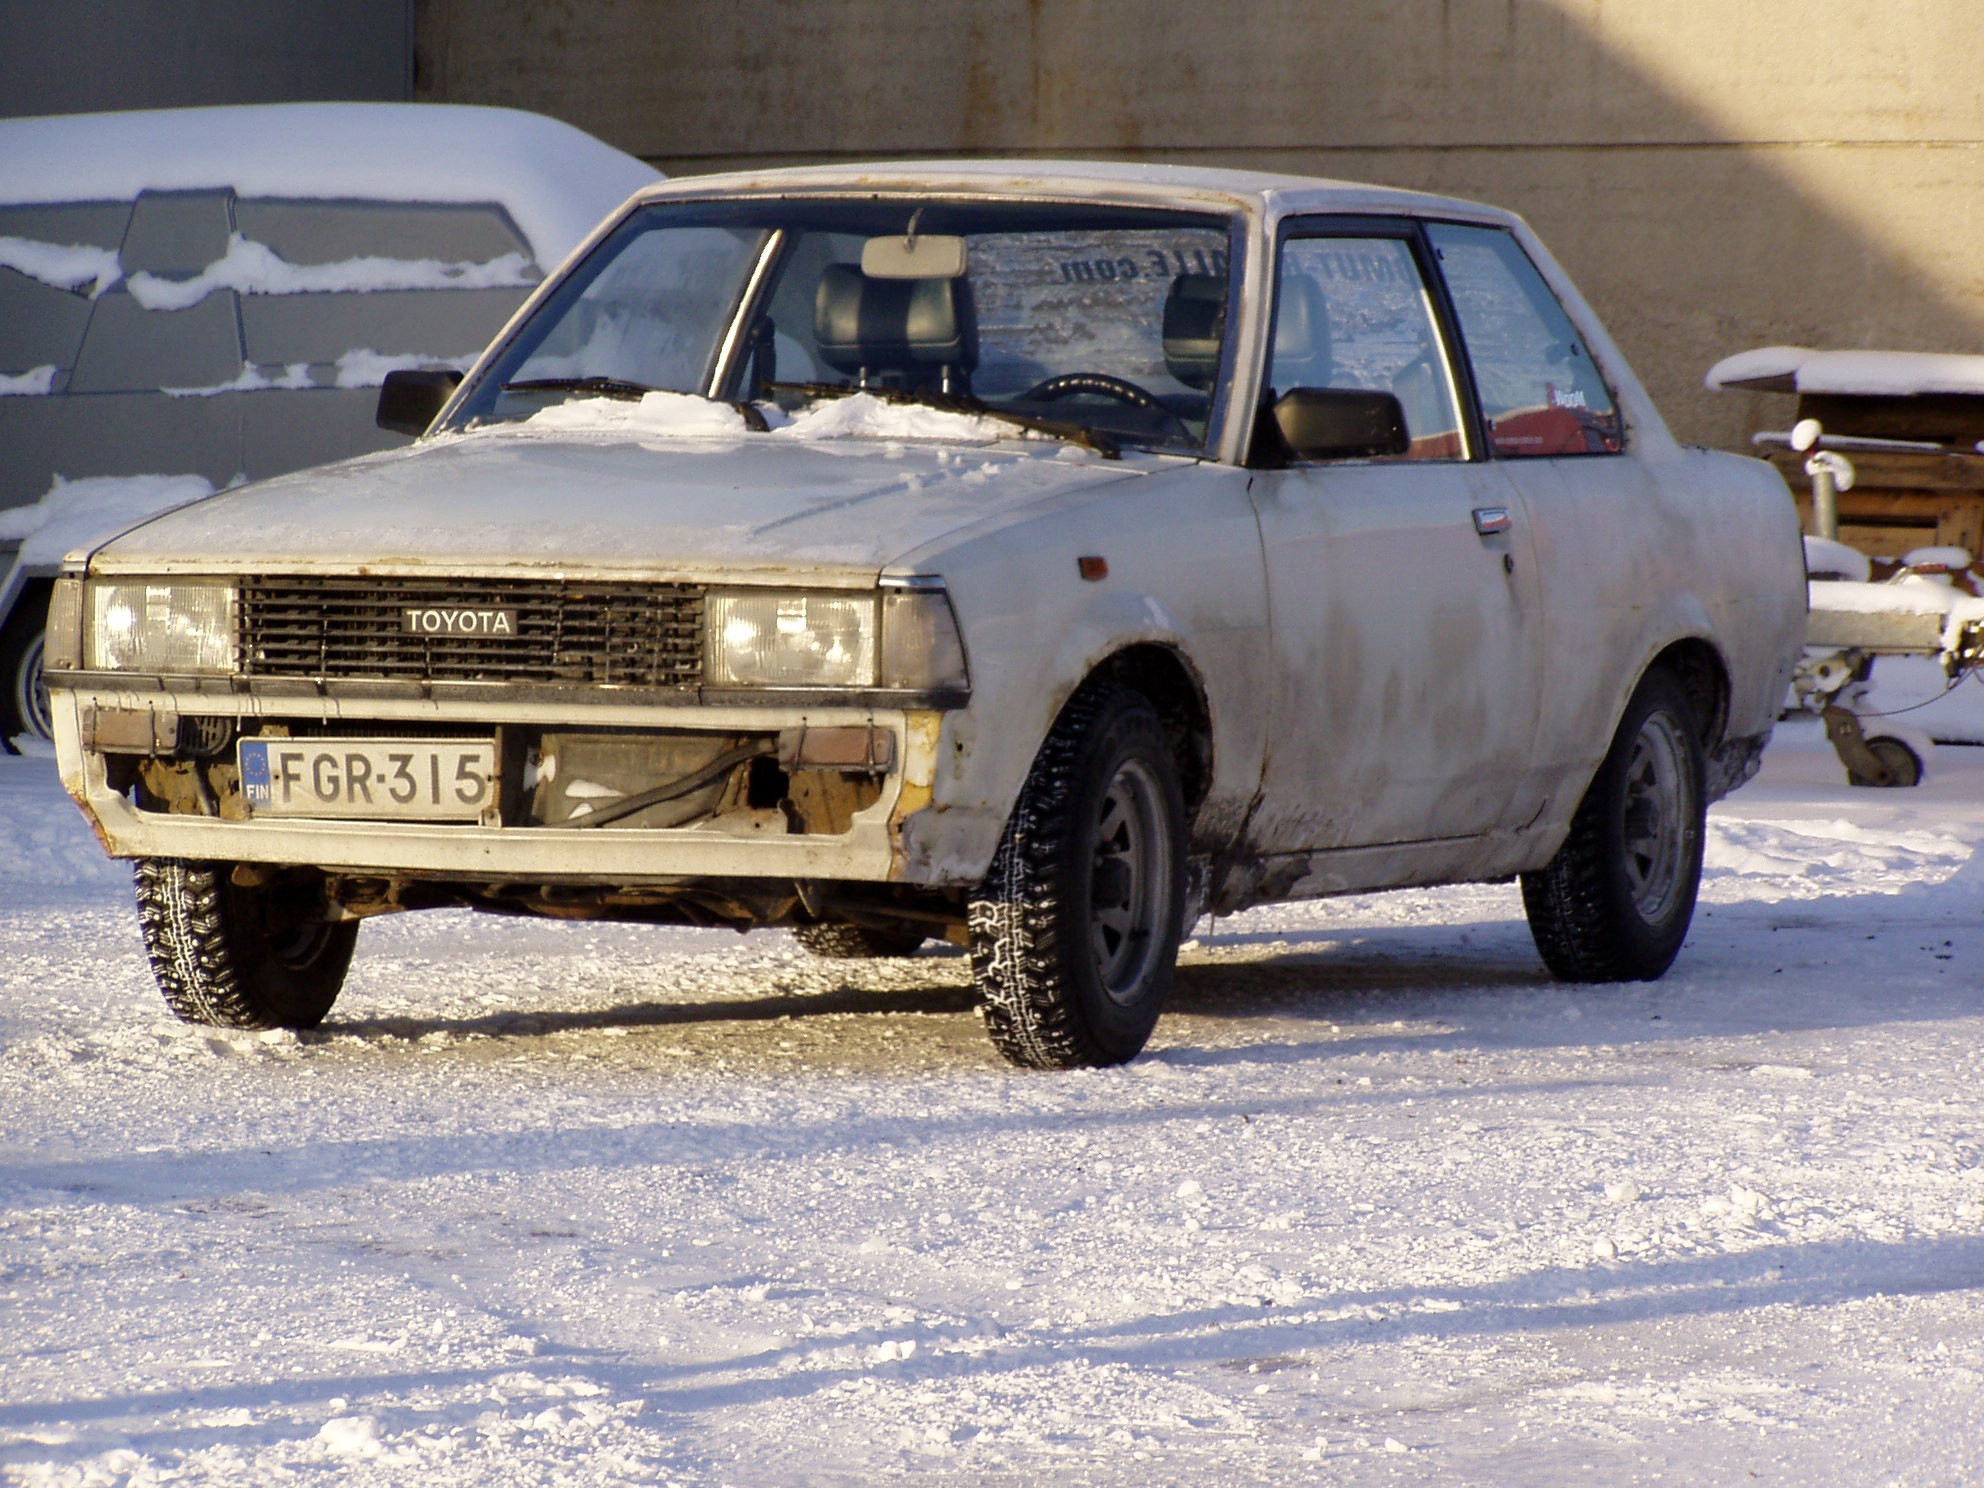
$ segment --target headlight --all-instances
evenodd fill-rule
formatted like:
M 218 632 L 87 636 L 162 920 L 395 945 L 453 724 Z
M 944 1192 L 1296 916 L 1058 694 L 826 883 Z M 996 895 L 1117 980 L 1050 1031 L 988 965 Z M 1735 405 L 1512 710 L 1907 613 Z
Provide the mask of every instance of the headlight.
M 706 609 L 707 680 L 715 686 L 822 687 L 871 687 L 875 685 L 877 616 L 874 596 L 761 590 L 710 593 Z
M 706 677 L 712 686 L 885 688 L 924 692 L 965 690 L 968 686 L 964 653 L 955 618 L 941 579 L 921 576 L 904 580 L 886 578 L 879 604 L 876 595 L 765 590 L 713 591 L 706 601 Z
M 101 580 L 88 584 L 86 663 L 90 669 L 171 674 L 232 672 L 238 664 L 235 631 L 236 590 L 230 585 L 213 581 Z

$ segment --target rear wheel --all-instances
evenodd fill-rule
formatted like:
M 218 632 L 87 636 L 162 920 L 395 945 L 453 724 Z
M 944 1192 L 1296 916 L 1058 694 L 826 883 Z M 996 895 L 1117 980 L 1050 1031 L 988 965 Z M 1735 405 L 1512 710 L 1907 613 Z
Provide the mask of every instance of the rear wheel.
M 1676 957 L 1690 923 L 1701 874 L 1705 820 L 1704 753 L 1688 698 L 1669 673 L 1650 672 L 1630 702 L 1607 755 L 1577 811 L 1565 843 L 1548 867 L 1522 876 L 1523 899 L 1534 942 L 1550 970 L 1561 979 L 1592 982 L 1657 979 Z
M 922 944 L 925 937 L 909 932 L 893 932 L 845 923 L 828 922 L 796 926 L 792 933 L 801 946 L 813 955 L 827 959 L 871 959 L 905 957 L 914 954 Z
M 170 1010 L 183 1021 L 238 1028 L 310 1028 L 321 1022 L 334 1003 L 350 964 L 358 926 L 356 920 L 332 921 L 322 884 L 313 875 L 293 874 L 250 885 L 234 882 L 233 864 L 141 858 L 134 867 L 142 937 L 155 977 Z
M 973 968 L 992 1042 L 1014 1063 L 1041 1069 L 1124 1063 L 1144 1048 L 1171 984 L 1183 913 L 1184 808 L 1175 765 L 1159 718 L 1141 694 L 1115 687 L 1092 687 L 1072 699 L 1049 734 L 1016 803 L 990 870 L 968 907 Z

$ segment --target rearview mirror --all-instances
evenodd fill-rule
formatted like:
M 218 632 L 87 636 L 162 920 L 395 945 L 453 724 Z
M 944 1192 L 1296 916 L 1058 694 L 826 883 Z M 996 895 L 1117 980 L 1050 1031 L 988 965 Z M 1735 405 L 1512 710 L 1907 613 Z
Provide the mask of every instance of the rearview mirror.
M 1401 455 L 1408 451 L 1410 440 L 1400 399 L 1390 392 L 1361 389 L 1329 389 L 1298 387 L 1281 396 L 1272 407 L 1273 422 L 1291 459 L 1305 461 L 1370 458 Z
M 869 238 L 864 244 L 861 259 L 862 273 L 872 278 L 903 279 L 958 279 L 966 273 L 966 243 L 964 237 L 924 234 L 915 236 Z
M 463 372 L 453 368 L 396 369 L 386 373 L 380 391 L 375 419 L 377 426 L 389 431 L 418 437 L 426 431 L 463 380 Z

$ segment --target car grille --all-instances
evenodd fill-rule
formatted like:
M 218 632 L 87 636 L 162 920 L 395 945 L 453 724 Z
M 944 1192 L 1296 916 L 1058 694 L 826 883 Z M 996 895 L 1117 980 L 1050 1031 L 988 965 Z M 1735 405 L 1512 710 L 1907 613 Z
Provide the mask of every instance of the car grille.
M 701 682 L 703 591 L 695 586 L 569 581 L 346 580 L 311 577 L 264 577 L 242 581 L 239 614 L 242 668 L 249 677 L 493 682 L 519 684 L 596 684 L 641 687 L 690 686 Z M 515 636 L 407 634 L 402 628 L 405 609 L 432 607 L 514 611 Z

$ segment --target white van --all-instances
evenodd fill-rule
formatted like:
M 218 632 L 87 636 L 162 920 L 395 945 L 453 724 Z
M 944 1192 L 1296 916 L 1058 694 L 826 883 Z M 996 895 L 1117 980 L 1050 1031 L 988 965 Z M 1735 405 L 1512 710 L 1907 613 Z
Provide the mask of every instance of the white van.
M 402 443 L 373 422 L 378 388 L 387 370 L 469 365 L 532 290 L 611 209 L 660 176 L 645 164 L 563 123 L 514 110 L 436 105 L 326 103 L 188 109 L 0 120 L 0 725 L 0 736 L 49 732 L 39 664 L 49 582 L 65 552 L 149 512 L 240 483 Z

